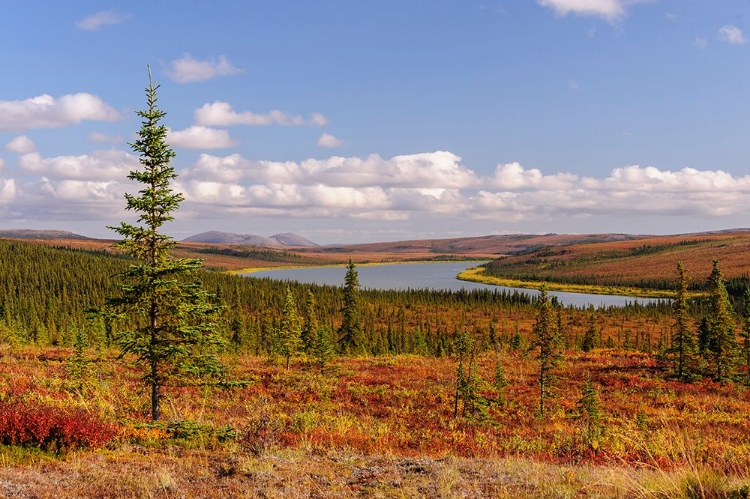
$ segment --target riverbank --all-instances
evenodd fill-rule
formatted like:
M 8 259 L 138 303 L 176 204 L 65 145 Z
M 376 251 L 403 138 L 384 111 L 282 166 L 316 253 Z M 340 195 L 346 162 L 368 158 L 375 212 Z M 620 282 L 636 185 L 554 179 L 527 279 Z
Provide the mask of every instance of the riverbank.
M 674 291 L 656 290 L 631 287 L 601 286 L 577 284 L 563 284 L 551 282 L 546 282 L 548 291 L 601 295 L 633 296 L 632 297 L 657 299 L 662 298 L 669 299 L 674 298 Z M 526 281 L 489 276 L 484 274 L 485 270 L 483 267 L 472 267 L 457 273 L 456 278 L 463 281 L 472 282 L 490 285 L 538 290 L 544 282 L 540 281 Z
M 337 263 L 317 265 L 285 265 L 269 267 L 252 267 L 227 271 L 228 274 L 238 275 L 239 274 L 250 274 L 260 272 L 299 269 L 332 268 L 345 268 L 349 262 L 343 262 Z M 485 262 L 488 260 L 462 259 L 457 259 L 453 260 L 441 259 L 423 260 L 418 260 L 389 261 L 377 262 L 354 262 L 356 268 L 363 267 L 392 266 L 397 265 L 420 264 L 442 264 L 452 262 Z

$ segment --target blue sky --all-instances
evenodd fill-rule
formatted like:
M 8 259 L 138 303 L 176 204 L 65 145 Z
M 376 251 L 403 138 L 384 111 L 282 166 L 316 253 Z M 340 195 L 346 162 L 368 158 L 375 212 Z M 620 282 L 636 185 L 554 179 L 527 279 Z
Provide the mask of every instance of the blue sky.
M 60 228 L 95 237 L 115 237 L 105 227 L 133 217 L 124 212 L 123 193 L 138 189 L 124 178 L 138 163 L 127 145 L 140 125 L 133 111 L 143 107 L 148 63 L 160 87 L 160 99 L 179 177 L 174 187 L 187 197 L 167 231 L 178 239 L 207 230 L 267 235 L 293 231 L 321 244 L 512 233 L 674 233 L 746 227 L 750 203 L 749 1 L 743 0 L 490 0 L 174 2 L 30 2 L 7 4 L 0 19 L 0 64 L 5 70 L 0 86 L 0 228 Z

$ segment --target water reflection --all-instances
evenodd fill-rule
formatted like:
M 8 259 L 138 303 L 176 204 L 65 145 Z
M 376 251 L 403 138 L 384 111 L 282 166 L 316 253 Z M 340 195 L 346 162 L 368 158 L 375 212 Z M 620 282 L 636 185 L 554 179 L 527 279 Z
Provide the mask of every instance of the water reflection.
M 381 289 L 404 290 L 411 289 L 456 290 L 491 289 L 516 291 L 534 296 L 538 294 L 538 290 L 497 286 L 457 280 L 455 276 L 464 269 L 486 263 L 486 261 L 462 261 L 458 262 L 407 263 L 403 264 L 357 266 L 361 289 Z M 243 275 L 258 278 L 268 277 L 274 279 L 339 286 L 343 284 L 346 269 L 343 265 L 339 267 L 315 267 L 262 271 Z M 641 304 L 660 301 L 656 299 L 640 298 L 624 296 L 575 293 L 552 291 L 548 294 L 556 296 L 563 305 L 572 305 L 577 307 L 624 306 L 637 300 Z

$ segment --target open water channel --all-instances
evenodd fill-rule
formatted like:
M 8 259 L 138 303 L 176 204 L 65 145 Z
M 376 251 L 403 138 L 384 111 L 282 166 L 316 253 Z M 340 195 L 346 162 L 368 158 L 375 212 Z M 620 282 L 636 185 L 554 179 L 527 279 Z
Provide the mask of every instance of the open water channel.
M 361 289 L 383 289 L 404 290 L 411 289 L 456 290 L 493 289 L 520 292 L 537 296 L 538 290 L 497 286 L 458 280 L 455 276 L 467 268 L 479 265 L 486 261 L 452 261 L 447 262 L 413 263 L 356 266 Z M 242 275 L 247 277 L 276 279 L 318 284 L 339 286 L 343 285 L 346 269 L 345 265 L 338 267 L 314 267 L 259 271 Z M 552 291 L 548 294 L 556 296 L 563 305 L 572 305 L 578 307 L 623 306 L 634 301 L 643 304 L 658 300 L 625 296 L 575 293 Z

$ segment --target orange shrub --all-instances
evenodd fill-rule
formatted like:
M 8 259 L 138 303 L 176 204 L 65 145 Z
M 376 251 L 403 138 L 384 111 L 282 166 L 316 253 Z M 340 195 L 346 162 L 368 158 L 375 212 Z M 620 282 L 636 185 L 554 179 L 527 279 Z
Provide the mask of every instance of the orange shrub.
M 97 447 L 104 445 L 114 436 L 114 427 L 80 409 L 55 407 L 22 400 L 13 400 L 0 403 L 0 443 L 7 445 L 31 445 L 50 450 L 64 450 L 76 448 Z

